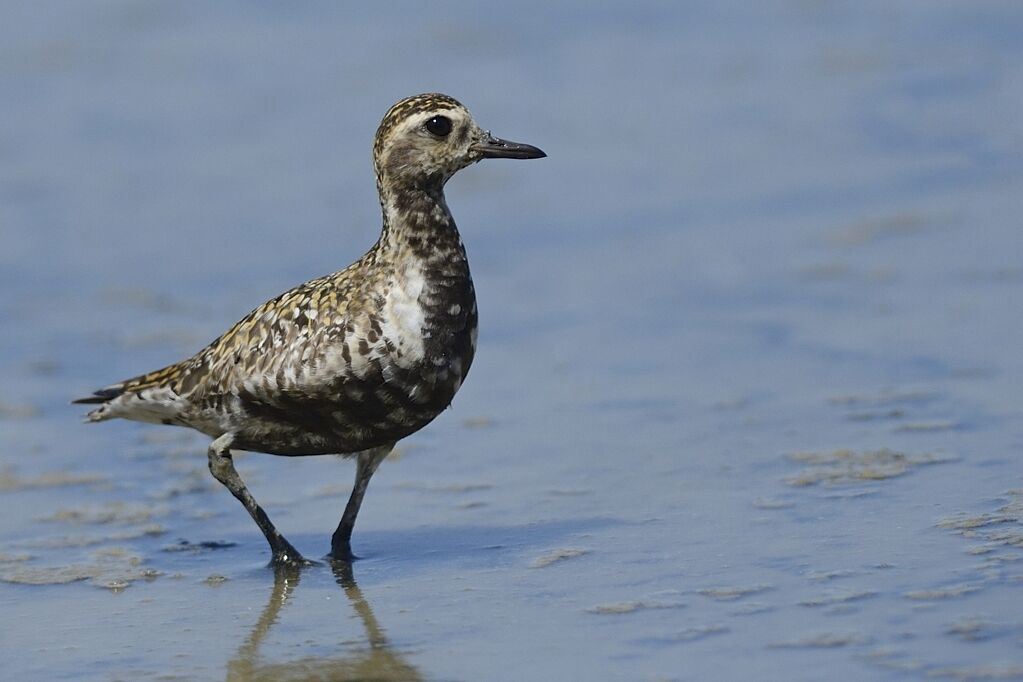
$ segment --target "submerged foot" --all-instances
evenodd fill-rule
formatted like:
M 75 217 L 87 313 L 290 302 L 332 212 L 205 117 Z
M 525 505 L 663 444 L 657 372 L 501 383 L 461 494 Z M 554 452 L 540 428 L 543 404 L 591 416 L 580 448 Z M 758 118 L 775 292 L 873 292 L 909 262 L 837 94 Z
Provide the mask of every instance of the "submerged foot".
M 350 543 L 346 542 L 344 543 L 336 543 L 332 544 L 331 552 L 327 556 L 328 559 L 334 562 L 341 562 L 350 563 L 360 558 L 354 555 L 351 549 Z
M 269 566 L 276 568 L 284 568 L 305 567 L 319 565 L 319 562 L 307 559 L 299 553 L 273 553 Z
M 270 564 L 275 567 L 299 567 L 316 565 L 317 562 L 307 559 L 284 538 L 280 537 L 278 542 L 272 548 L 272 556 Z

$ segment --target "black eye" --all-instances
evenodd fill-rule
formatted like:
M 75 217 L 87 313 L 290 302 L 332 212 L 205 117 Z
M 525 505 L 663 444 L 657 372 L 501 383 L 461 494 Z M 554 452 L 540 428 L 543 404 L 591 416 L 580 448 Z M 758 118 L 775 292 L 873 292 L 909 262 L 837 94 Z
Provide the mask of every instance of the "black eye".
M 430 133 L 438 137 L 446 137 L 451 131 L 452 127 L 452 123 L 450 119 L 444 116 L 434 116 L 426 122 L 425 127 Z

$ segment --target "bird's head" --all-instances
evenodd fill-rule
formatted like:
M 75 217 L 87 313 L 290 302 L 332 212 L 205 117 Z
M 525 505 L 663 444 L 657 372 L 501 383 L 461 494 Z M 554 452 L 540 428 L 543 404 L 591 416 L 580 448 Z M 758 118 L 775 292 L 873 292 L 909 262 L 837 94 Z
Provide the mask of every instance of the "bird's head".
M 446 94 L 428 93 L 405 98 L 393 105 L 384 117 L 377 131 L 374 144 L 374 163 L 377 175 L 382 185 L 401 187 L 441 188 L 456 171 L 485 158 L 507 158 L 528 159 L 546 157 L 543 151 L 530 145 L 511 142 L 496 138 L 476 124 L 468 110 L 460 103 Z

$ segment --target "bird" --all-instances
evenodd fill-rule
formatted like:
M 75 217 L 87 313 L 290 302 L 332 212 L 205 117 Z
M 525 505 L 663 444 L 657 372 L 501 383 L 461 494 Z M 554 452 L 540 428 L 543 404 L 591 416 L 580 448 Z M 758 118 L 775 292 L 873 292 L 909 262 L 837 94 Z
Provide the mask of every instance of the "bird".
M 351 535 L 370 479 L 398 441 L 423 428 L 448 407 L 471 367 L 477 344 L 478 310 L 465 248 L 444 196 L 445 183 L 458 171 L 486 158 L 535 159 L 547 156 L 539 148 L 498 138 L 478 125 L 464 105 L 446 94 L 428 93 L 403 98 L 388 109 L 374 136 L 373 161 L 383 220 L 379 238 L 361 258 L 342 270 L 305 282 L 260 305 L 192 357 L 163 368 L 109 385 L 73 403 L 97 405 L 84 416 L 87 423 L 118 418 L 191 428 L 213 439 L 206 452 L 210 473 L 244 506 L 270 545 L 272 566 L 312 564 L 276 528 L 235 470 L 232 451 L 246 451 L 288 456 L 336 454 L 356 459 L 355 483 L 331 541 L 330 560 L 352 562 Z

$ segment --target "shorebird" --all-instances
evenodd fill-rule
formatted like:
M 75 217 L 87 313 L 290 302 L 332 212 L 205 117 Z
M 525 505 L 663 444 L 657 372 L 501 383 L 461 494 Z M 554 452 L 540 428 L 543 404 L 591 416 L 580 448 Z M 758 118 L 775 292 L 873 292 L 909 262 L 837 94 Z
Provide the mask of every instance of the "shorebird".
M 355 484 L 331 543 L 330 558 L 351 561 L 351 534 L 370 478 L 397 441 L 423 428 L 448 407 L 470 368 L 477 340 L 477 306 L 465 250 L 444 196 L 444 184 L 459 170 L 486 158 L 534 159 L 546 156 L 539 148 L 496 138 L 478 126 L 464 106 L 447 95 L 431 93 L 404 98 L 389 109 L 377 130 L 373 147 L 373 161 L 383 218 L 380 238 L 361 258 L 347 268 L 300 285 L 259 306 L 190 359 L 108 386 L 74 402 L 100 405 L 85 416 L 88 423 L 118 418 L 192 428 L 213 438 L 207 454 L 210 471 L 245 507 L 268 541 L 274 565 L 307 563 L 258 505 L 233 466 L 232 449 L 290 456 L 338 454 L 356 458 Z

